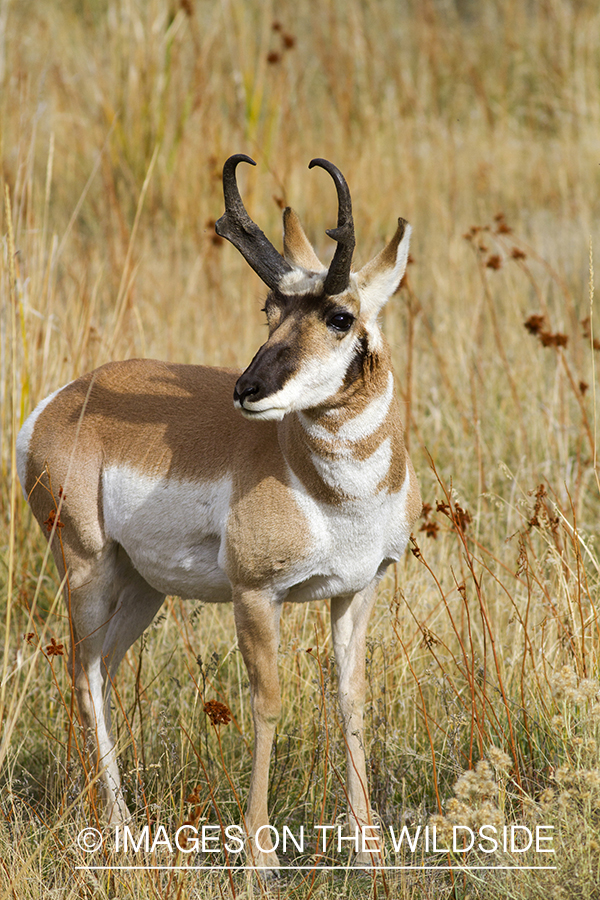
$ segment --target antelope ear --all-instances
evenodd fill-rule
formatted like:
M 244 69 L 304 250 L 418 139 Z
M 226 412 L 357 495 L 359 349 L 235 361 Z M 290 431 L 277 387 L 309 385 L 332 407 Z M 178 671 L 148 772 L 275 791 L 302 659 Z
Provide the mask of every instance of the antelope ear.
M 316 255 L 304 231 L 297 214 L 288 206 L 284 211 L 283 218 L 284 236 L 283 234 L 284 257 L 287 262 L 291 264 L 313 272 L 326 271 L 326 267 L 322 264 Z
M 396 233 L 387 246 L 373 259 L 360 269 L 356 276 L 360 295 L 361 311 L 369 318 L 375 317 L 397 288 L 404 274 L 407 265 L 411 227 L 404 219 L 399 218 Z

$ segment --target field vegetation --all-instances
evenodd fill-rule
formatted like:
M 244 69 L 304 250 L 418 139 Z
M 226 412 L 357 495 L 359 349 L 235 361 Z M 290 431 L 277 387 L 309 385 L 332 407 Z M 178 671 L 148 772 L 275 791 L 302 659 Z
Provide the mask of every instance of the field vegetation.
M 0 592 L 0 898 L 211 898 L 274 895 L 283 898 L 594 898 L 600 883 L 600 502 L 597 376 L 600 324 L 594 304 L 594 267 L 600 269 L 600 10 L 593 0 L 403 0 L 323 0 L 319 4 L 233 0 L 0 0 Z M 453 825 L 552 826 L 554 854 L 515 851 L 446 853 L 395 851 L 388 840 L 387 864 L 429 867 L 378 873 L 297 870 L 264 887 L 252 873 L 184 871 L 213 861 L 210 855 L 132 854 L 128 863 L 182 868 L 123 871 L 124 856 L 80 849 L 77 832 L 99 822 L 66 667 L 69 628 L 56 571 L 22 496 L 15 470 L 15 436 L 24 418 L 46 394 L 107 360 L 139 356 L 243 368 L 264 339 L 263 286 L 234 249 L 215 236 L 213 225 L 223 209 L 220 177 L 223 160 L 233 152 L 247 152 L 259 166 L 240 175 L 248 211 L 278 246 L 283 206 L 295 207 L 322 258 L 334 251 L 324 229 L 335 226 L 335 193 L 326 175 L 306 168 L 315 155 L 329 158 L 344 171 L 353 194 L 358 266 L 380 250 L 401 214 L 413 224 L 412 262 L 403 285 L 382 315 L 391 346 L 410 447 L 426 504 L 406 557 L 384 580 L 373 619 L 368 654 L 367 748 L 373 804 L 385 828 L 437 826 L 442 838 Z M 230 610 L 172 597 L 122 665 L 117 682 L 116 718 L 125 787 L 138 829 L 239 822 L 250 774 L 252 737 L 248 691 Z M 340 822 L 345 798 L 327 603 L 284 609 L 280 661 L 284 706 L 271 767 L 271 822 L 293 829 Z M 291 865 L 346 861 L 333 846 L 318 860 L 312 848 L 287 854 Z M 204 703 L 225 703 L 234 718 L 227 724 L 212 724 Z

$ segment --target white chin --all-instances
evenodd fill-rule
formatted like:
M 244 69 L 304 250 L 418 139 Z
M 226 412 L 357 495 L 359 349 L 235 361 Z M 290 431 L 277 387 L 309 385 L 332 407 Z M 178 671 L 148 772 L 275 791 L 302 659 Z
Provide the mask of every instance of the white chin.
M 288 411 L 287 409 L 279 408 L 275 407 L 262 410 L 254 410 L 243 407 L 239 407 L 242 414 L 247 419 L 267 421 L 281 421 Z

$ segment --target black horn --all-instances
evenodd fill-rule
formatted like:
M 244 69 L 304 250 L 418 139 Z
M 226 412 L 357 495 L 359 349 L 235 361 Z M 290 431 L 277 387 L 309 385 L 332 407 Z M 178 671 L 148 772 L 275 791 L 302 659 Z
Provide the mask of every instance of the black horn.
M 236 167 L 241 162 L 247 162 L 253 166 L 257 164 L 246 154 L 235 154 L 226 160 L 223 169 L 223 187 L 225 203 L 225 212 L 215 225 L 216 234 L 228 240 L 239 250 L 246 260 L 266 285 L 272 289 L 276 288 L 284 276 L 293 270 L 256 224 L 252 221 L 245 208 L 238 189 L 236 178 Z
M 337 167 L 327 160 L 317 157 L 310 162 L 309 169 L 317 166 L 326 170 L 332 177 L 335 183 L 338 197 L 338 219 L 337 228 L 328 230 L 327 234 L 338 243 L 337 247 L 325 280 L 324 289 L 327 294 L 334 295 L 341 293 L 348 288 L 352 261 L 355 244 L 354 227 L 350 192 L 346 180 Z

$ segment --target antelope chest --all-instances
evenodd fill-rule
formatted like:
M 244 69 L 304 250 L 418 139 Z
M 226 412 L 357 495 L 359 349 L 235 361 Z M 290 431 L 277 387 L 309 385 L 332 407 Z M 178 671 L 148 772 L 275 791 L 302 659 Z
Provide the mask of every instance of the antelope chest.
M 319 505 L 298 487 L 295 492 L 296 502 L 306 517 L 312 537 L 311 550 L 298 565 L 296 575 L 300 575 L 288 587 L 287 600 L 296 602 L 354 593 L 367 587 L 392 562 L 399 560 L 404 551 L 410 535 L 410 520 L 406 514 L 409 485 L 408 470 L 402 489 L 394 494 L 383 490 L 365 499 L 349 501 L 339 507 Z
M 173 479 L 151 479 L 123 468 L 105 469 L 103 480 L 103 514 L 106 536 L 122 545 L 140 574 L 158 591 L 217 603 L 232 600 L 232 585 L 268 587 L 276 599 L 302 602 L 361 591 L 391 562 L 400 559 L 411 531 L 406 514 L 409 473 L 401 490 L 393 495 L 385 491 L 337 506 L 319 504 L 292 475 L 288 486 L 273 477 L 262 480 L 255 490 L 231 499 L 236 490 L 229 478 L 210 484 L 181 483 Z

